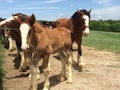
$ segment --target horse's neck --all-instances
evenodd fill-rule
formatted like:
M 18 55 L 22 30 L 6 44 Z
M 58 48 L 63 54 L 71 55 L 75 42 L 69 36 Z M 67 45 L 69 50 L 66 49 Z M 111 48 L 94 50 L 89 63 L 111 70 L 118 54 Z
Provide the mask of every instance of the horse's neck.
M 38 22 L 35 22 L 33 26 L 36 30 L 37 32 L 44 31 L 44 27 Z
M 37 35 L 38 38 L 41 34 L 45 34 L 49 35 L 48 32 L 49 34 L 51 30 L 47 27 L 45 27 L 40 24 L 38 23 L 40 22 L 35 22 L 33 27 L 34 27 L 35 31 L 35 33 L 33 29 L 33 34 Z M 35 35 L 35 37 L 36 37 L 36 36 Z
M 70 19 L 65 20 L 64 23 L 64 27 L 65 27 L 71 31 L 72 31 L 73 26 L 71 17 Z
M 70 29 L 74 32 L 83 30 L 81 31 L 83 31 L 84 27 L 83 29 L 83 24 L 82 19 L 79 15 L 79 17 L 71 17 L 70 21 L 72 26 L 72 29 Z M 69 23 L 69 25 L 70 25 L 70 24 Z

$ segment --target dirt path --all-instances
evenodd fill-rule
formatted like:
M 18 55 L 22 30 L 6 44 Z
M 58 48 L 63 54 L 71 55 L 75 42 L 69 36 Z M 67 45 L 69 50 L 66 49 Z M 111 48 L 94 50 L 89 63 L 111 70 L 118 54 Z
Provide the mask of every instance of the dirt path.
M 79 72 L 79 68 L 75 65 L 73 65 L 73 84 L 69 84 L 65 82 L 67 81 L 61 82 L 59 82 L 56 80 L 61 68 L 61 62 L 53 57 L 51 55 L 51 67 L 52 71 L 50 73 L 50 79 L 51 85 L 50 90 L 120 90 L 120 57 L 117 55 L 111 52 L 101 51 L 96 50 L 92 48 L 86 47 L 81 47 L 83 48 L 83 52 L 84 62 L 86 63 L 86 67 L 83 70 L 83 72 Z M 5 90 L 29 90 L 29 82 L 30 82 L 27 77 L 29 73 L 29 71 L 20 73 L 15 67 L 15 56 L 16 52 L 10 52 L 6 51 L 5 56 L 6 56 L 5 59 L 6 61 L 4 65 L 4 69 L 6 72 L 6 79 L 4 82 L 4 86 Z M 41 72 L 41 78 L 42 79 L 38 80 L 38 90 L 42 90 L 44 78 L 43 74 Z M 76 52 L 74 52 L 74 56 L 77 56 L 76 55 Z M 73 58 L 75 59 L 77 57 L 75 57 Z

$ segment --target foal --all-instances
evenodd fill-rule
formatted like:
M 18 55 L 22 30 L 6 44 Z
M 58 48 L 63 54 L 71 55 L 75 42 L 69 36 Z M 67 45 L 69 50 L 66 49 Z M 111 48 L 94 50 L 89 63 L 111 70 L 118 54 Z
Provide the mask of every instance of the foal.
M 82 43 L 82 36 L 85 35 L 83 36 L 88 36 L 90 32 L 89 30 L 89 26 L 90 14 L 91 10 L 88 11 L 83 9 L 84 10 L 78 10 L 70 17 L 72 18 L 66 19 L 68 18 L 63 18 L 56 20 L 53 24 L 54 26 L 52 27 L 65 27 L 71 31 L 71 35 L 72 43 L 73 45 L 73 42 L 76 42 L 77 43 L 78 51 L 77 59 L 77 63 L 80 67 L 80 70 L 82 70 L 82 69 L 85 65 L 82 59 L 82 51 L 81 47 Z M 71 47 L 72 50 L 72 45 Z
M 43 59 L 43 72 L 45 76 L 45 81 L 43 90 L 49 90 L 50 86 L 49 77 L 49 68 L 48 66 L 49 62 L 49 58 L 51 54 L 59 52 L 60 54 L 62 65 L 61 73 L 60 76 L 60 80 L 63 81 L 66 77 L 68 83 L 72 83 L 72 73 L 71 68 L 72 62 L 71 53 L 71 35 L 69 30 L 64 27 L 54 28 L 53 30 L 49 30 L 49 29 L 44 27 L 37 22 L 35 17 L 33 13 L 25 22 L 22 22 L 19 18 L 15 18 L 17 22 L 21 23 L 20 24 L 20 28 L 22 44 L 21 46 L 22 50 L 26 51 L 28 53 L 27 56 L 28 57 L 30 62 L 31 76 L 30 90 L 37 90 L 36 78 L 37 70 L 38 63 L 40 59 Z

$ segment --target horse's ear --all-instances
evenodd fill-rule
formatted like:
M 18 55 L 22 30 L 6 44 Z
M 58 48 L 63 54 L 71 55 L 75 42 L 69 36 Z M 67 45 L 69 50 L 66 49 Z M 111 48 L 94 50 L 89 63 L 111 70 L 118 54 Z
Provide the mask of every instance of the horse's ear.
M 87 12 L 91 13 L 92 9 L 91 9 Z
M 28 20 L 31 26 L 35 23 L 36 19 L 35 15 L 33 13 L 29 18 L 29 20 Z
M 12 15 L 13 16 L 14 16 L 13 12 Z
M 22 22 L 19 17 L 14 15 L 13 13 L 12 15 L 15 21 L 19 22 L 17 23 L 22 23 Z
M 81 12 L 81 10 L 77 9 L 77 12 L 82 15 L 85 13 Z

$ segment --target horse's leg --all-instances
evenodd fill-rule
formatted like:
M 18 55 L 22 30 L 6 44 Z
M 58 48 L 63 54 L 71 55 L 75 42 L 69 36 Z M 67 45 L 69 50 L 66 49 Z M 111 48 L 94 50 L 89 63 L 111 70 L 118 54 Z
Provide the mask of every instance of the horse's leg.
M 17 48 L 16 47 L 16 43 L 14 39 L 13 38 L 12 46 L 13 44 L 13 49 L 11 50 L 16 50 Z
M 2 40 L 1 38 L 3 45 L 4 43 L 4 47 L 8 49 L 9 49 L 10 45 L 9 44 L 9 38 L 8 40 L 9 36 L 6 34 L 6 30 L 4 31 L 2 31 Z
M 48 64 L 48 68 L 49 72 L 51 71 L 50 60 L 49 60 Z M 42 63 L 42 69 L 44 67 L 45 63 L 44 59 Z M 43 72 L 43 71 L 42 70 L 42 72 Z
M 4 47 L 7 49 L 9 49 L 9 42 L 8 37 L 5 37 L 4 35 Z
M 82 38 L 81 41 L 80 39 L 78 43 L 77 41 L 78 49 L 77 62 L 77 63 L 80 67 L 82 72 L 82 68 L 85 67 L 85 63 L 83 62 L 82 55 L 82 51 L 81 46 Z
M 5 33 L 3 29 L 1 32 L 1 43 L 5 45 L 6 41 L 5 37 Z
M 72 39 L 71 48 L 71 52 L 72 50 L 71 56 L 72 60 L 74 60 L 73 58 L 74 54 L 73 56 L 74 47 L 73 49 L 73 43 L 74 41 Z
M 72 55 L 72 51 L 71 50 L 67 50 L 66 53 L 66 60 L 67 58 L 66 63 L 66 68 L 67 72 L 66 70 L 67 74 L 66 72 L 67 76 L 67 81 L 68 83 L 72 83 L 72 58 L 73 60 Z M 64 59 L 64 61 L 65 61 L 65 60 Z
M 59 79 L 60 81 L 64 81 L 67 77 L 67 82 L 70 83 L 72 83 L 72 53 L 71 49 L 67 50 L 62 50 L 60 51 L 60 55 L 62 66 L 61 73 Z
M 25 59 L 24 55 L 22 51 L 19 51 L 20 56 L 21 58 L 19 70 L 20 71 L 22 72 L 23 71 L 23 67 L 25 60 Z
M 26 52 L 26 63 L 27 65 L 26 66 L 30 67 L 31 61 L 29 60 L 31 60 L 30 56 L 32 56 L 32 54 L 28 52 L 27 54 Z M 40 79 L 40 75 L 39 64 L 37 64 L 37 74 L 36 75 L 37 79 Z M 29 81 L 31 77 L 31 72 L 28 77 Z M 41 60 L 41 58 L 37 59 L 40 60 Z M 37 56 L 36 55 L 36 57 L 37 57 Z
M 11 51 L 15 50 L 15 44 L 14 46 L 15 40 L 14 41 L 11 35 L 11 31 L 7 29 L 5 29 L 4 33 L 5 41 L 7 42 L 8 40 L 9 44 L 9 49 L 8 47 L 9 51 Z
M 28 68 L 29 65 L 25 64 L 29 62 L 27 62 L 26 53 L 23 51 L 19 51 L 21 58 L 21 60 L 19 70 L 21 72 L 25 72 Z
M 59 53 L 60 58 L 61 60 L 62 66 L 60 76 L 59 75 L 58 80 L 63 81 L 65 80 L 66 76 L 66 70 L 67 72 L 66 67 L 66 63 L 65 59 L 66 59 L 63 51 L 61 50 Z
M 36 76 L 39 81 L 40 78 L 40 71 L 38 65 L 37 68 L 37 75 Z M 31 72 L 28 77 L 29 80 L 31 77 Z
M 71 48 L 72 52 L 74 49 L 73 50 L 73 45 L 74 41 L 72 39 Z
M 14 49 L 13 44 L 13 40 L 11 36 L 8 37 L 9 43 L 9 51 L 12 51 Z
M 33 57 L 33 59 L 29 58 L 30 62 L 30 67 L 31 73 L 30 86 L 30 90 L 37 90 L 37 81 L 36 83 L 37 79 L 37 76 L 36 78 L 37 72 L 37 67 L 39 59 L 37 57 Z
M 43 67 L 44 65 L 43 70 L 43 72 L 45 76 L 45 79 L 44 86 L 43 90 L 49 90 L 50 86 L 49 75 L 49 64 L 48 66 L 49 62 L 49 55 L 45 55 L 43 58 L 44 63 Z

